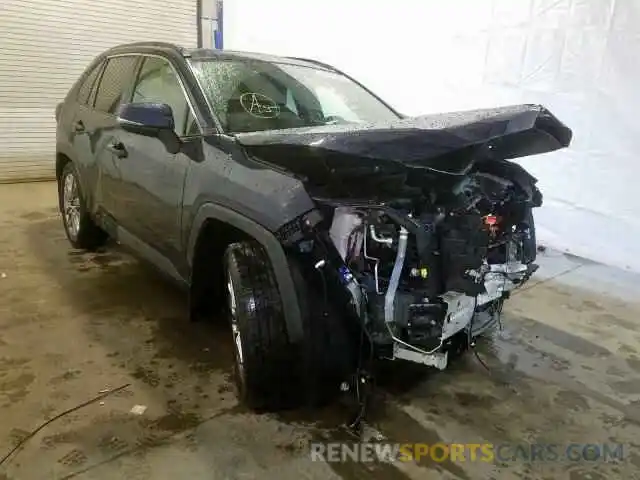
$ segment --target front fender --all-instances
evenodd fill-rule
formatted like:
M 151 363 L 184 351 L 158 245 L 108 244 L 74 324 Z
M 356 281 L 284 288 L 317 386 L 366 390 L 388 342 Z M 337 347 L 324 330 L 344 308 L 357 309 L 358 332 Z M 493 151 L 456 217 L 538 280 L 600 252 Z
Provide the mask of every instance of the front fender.
M 196 245 L 200 231 L 206 220 L 213 219 L 227 223 L 251 236 L 263 246 L 271 262 L 282 302 L 286 325 L 289 338 L 292 343 L 298 343 L 303 339 L 303 333 L 302 318 L 295 287 L 284 250 L 274 234 L 256 222 L 228 208 L 212 203 L 205 203 L 199 209 L 194 219 L 188 240 L 187 249 L 187 258 L 190 271 L 193 271 L 193 262 Z

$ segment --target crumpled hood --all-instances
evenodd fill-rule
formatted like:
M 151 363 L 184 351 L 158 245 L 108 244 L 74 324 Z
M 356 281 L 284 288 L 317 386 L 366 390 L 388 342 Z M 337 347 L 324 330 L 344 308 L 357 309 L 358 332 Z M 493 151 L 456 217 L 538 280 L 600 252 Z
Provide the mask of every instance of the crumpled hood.
M 357 163 L 359 168 L 373 167 L 378 169 L 383 165 L 390 167 L 390 162 L 408 167 L 427 168 L 448 173 L 464 173 L 476 160 L 502 160 L 549 152 L 566 147 L 570 144 L 573 132 L 543 106 L 526 104 L 488 109 L 456 112 L 408 118 L 382 124 L 347 124 L 235 134 L 237 141 L 250 152 L 269 162 L 274 162 L 288 169 L 296 163 L 301 163 L 322 157 L 322 164 L 335 174 L 344 160 L 350 169 Z M 282 157 L 295 157 L 288 160 Z

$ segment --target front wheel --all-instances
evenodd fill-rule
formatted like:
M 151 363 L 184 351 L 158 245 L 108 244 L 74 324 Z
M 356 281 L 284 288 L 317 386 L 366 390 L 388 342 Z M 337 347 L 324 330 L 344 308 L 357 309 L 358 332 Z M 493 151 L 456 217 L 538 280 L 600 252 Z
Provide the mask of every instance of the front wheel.
M 104 244 L 107 238 L 106 233 L 96 225 L 88 212 L 76 169 L 71 161 L 64 166 L 58 185 L 59 206 L 62 217 L 63 223 L 67 237 L 74 248 L 90 250 L 94 250 Z
M 288 338 L 281 299 L 269 259 L 261 245 L 253 240 L 231 244 L 226 250 L 224 259 L 225 263 L 228 305 L 228 313 L 232 331 L 235 362 L 235 378 L 240 399 L 252 408 L 259 410 L 275 410 L 297 406 L 301 400 L 303 389 L 298 380 L 297 367 L 299 363 L 297 351 Z

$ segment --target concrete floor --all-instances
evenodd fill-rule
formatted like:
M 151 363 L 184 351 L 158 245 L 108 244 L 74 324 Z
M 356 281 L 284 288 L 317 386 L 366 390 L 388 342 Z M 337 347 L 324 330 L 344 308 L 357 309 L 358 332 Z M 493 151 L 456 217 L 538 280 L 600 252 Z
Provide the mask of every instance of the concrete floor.
M 316 439 L 345 439 L 338 426 L 346 414 L 338 404 L 318 412 L 291 412 L 284 415 L 254 415 L 238 405 L 229 380 L 231 354 L 230 337 L 222 327 L 187 323 L 184 296 L 149 270 L 116 249 L 95 255 L 72 251 L 65 237 L 56 209 L 55 186 L 50 183 L 0 186 L 0 305 L 0 456 L 40 422 L 97 394 L 100 390 L 130 382 L 129 389 L 56 421 L 34 437 L 0 471 L 0 479 L 218 479 L 360 479 L 452 478 L 469 479 L 640 479 L 640 282 L 632 275 L 562 256 L 542 258 L 542 277 L 569 267 L 579 270 L 514 295 L 503 316 L 504 330 L 480 345 L 480 355 L 491 369 L 487 372 L 471 353 L 443 373 L 428 371 L 414 378 L 386 379 L 370 422 L 387 440 L 400 442 L 625 443 L 625 460 L 616 463 L 564 462 L 528 464 L 520 461 L 497 465 L 483 463 L 331 464 L 310 461 L 308 443 Z M 148 406 L 143 415 L 129 413 L 134 404 Z

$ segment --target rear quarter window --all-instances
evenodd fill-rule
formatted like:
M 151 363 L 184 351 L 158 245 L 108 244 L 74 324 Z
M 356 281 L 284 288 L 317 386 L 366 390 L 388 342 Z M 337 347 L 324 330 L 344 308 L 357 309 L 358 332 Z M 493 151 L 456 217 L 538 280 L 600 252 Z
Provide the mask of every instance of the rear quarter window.
M 80 86 L 78 92 L 77 98 L 77 102 L 86 106 L 89 102 L 94 85 L 105 61 L 102 61 L 92 68 L 90 72 L 85 76 L 84 80 Z

